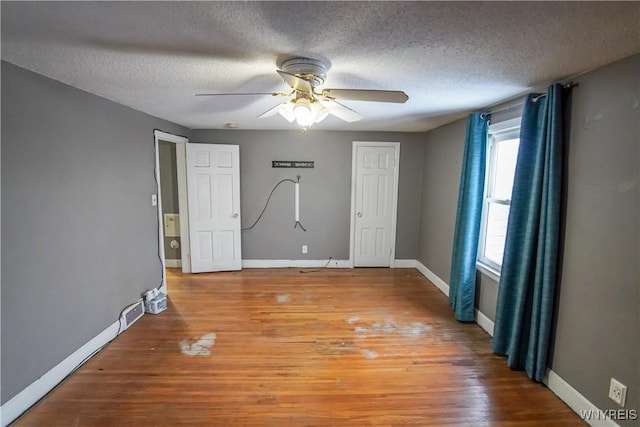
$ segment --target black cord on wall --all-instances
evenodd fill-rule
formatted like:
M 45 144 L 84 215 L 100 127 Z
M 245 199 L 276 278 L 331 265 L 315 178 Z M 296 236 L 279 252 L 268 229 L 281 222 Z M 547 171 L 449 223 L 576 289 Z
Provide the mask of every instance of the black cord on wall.
M 255 222 L 251 226 L 241 229 L 242 233 L 243 232 L 253 229 L 259 222 L 263 216 L 275 191 L 282 183 L 286 182 L 290 182 L 296 184 L 297 182 L 292 179 L 283 179 L 276 184 L 271 191 L 264 206 L 264 207 Z M 307 231 L 299 222 L 295 222 L 294 229 L 298 226 L 304 231 Z M 299 176 L 298 181 L 299 183 Z

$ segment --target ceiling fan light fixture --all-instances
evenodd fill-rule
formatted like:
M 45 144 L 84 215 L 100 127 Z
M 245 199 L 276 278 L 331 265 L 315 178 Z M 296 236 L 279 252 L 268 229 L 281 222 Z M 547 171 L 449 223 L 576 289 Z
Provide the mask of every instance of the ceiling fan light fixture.
M 286 84 L 290 86 L 292 92 L 286 93 L 271 93 L 271 95 L 289 97 L 293 95 L 293 98 L 271 108 L 258 116 L 258 118 L 270 117 L 278 113 L 291 123 L 296 122 L 303 130 L 307 130 L 315 123 L 320 123 L 330 114 L 349 123 L 360 120 L 362 116 L 350 108 L 341 104 L 338 100 L 346 100 L 393 103 L 405 103 L 409 98 L 403 91 L 356 89 L 321 89 L 327 74 L 327 66 L 321 61 L 309 58 L 295 57 L 282 62 L 281 69 L 276 71 Z
M 293 109 L 293 114 L 295 117 L 296 121 L 300 126 L 305 127 L 311 126 L 316 120 L 316 116 L 312 110 L 311 105 L 308 99 L 304 98 L 300 98 L 295 101 L 295 105 Z
M 295 120 L 296 120 L 296 116 L 294 114 L 295 101 L 289 101 L 289 102 L 282 103 L 278 109 L 278 113 L 288 121 L 291 123 Z
M 311 108 L 313 112 L 315 119 L 315 123 L 319 123 L 322 121 L 329 115 L 330 111 L 318 102 L 317 101 L 312 103 L 311 104 Z

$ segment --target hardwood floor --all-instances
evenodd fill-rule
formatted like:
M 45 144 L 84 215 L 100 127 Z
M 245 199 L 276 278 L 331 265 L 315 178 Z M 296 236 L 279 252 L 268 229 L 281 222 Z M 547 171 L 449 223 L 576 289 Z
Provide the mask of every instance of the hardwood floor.
M 186 275 L 169 270 L 169 308 L 159 315 L 146 315 L 18 420 L 16 426 L 362 426 L 574 426 L 586 424 L 547 388 L 508 368 L 504 359 L 491 353 L 490 337 L 476 325 L 455 322 L 446 297 L 415 269 L 331 269 L 302 273 L 297 269 L 262 269 L 225 273 Z

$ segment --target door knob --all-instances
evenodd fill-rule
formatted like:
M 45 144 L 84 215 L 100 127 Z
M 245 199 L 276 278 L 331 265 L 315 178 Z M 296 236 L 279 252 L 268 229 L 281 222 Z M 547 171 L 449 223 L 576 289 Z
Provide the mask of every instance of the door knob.
M 238 213 L 234 213 L 233 216 L 233 218 L 238 218 Z
M 358 217 L 362 217 L 362 213 L 360 212 L 358 212 L 357 215 Z

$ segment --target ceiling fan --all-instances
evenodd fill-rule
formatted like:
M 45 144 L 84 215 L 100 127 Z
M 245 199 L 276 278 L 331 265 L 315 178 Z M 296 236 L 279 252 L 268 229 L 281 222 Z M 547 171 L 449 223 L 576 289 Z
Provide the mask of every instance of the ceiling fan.
M 299 57 L 294 57 L 283 62 L 281 69 L 276 71 L 280 76 L 290 87 L 291 91 L 287 93 L 206 93 L 196 94 L 196 96 L 247 95 L 251 96 L 268 95 L 290 98 L 259 115 L 258 118 L 270 117 L 278 113 L 290 122 L 295 121 L 304 129 L 322 121 L 330 114 L 348 122 L 354 122 L 363 118 L 360 114 L 335 100 L 349 100 L 396 103 L 405 103 L 409 98 L 403 91 L 351 89 L 322 89 L 327 73 L 327 66 L 321 61 L 314 59 Z

